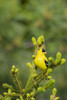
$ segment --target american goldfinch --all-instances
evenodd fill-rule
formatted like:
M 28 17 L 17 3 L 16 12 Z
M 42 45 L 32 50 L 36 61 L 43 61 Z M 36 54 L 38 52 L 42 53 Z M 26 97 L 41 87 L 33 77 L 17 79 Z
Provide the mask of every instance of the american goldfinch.
M 40 69 L 43 70 L 47 69 L 48 65 L 48 61 L 45 55 L 46 53 L 45 49 L 41 48 L 39 49 L 41 50 L 38 50 L 37 54 L 34 60 L 35 67 Z

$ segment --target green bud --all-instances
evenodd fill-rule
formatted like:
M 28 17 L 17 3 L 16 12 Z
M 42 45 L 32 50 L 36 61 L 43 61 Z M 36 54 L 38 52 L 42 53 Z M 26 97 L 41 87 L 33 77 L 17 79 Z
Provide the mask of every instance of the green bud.
M 32 37 L 32 41 L 35 46 L 37 43 L 35 37 Z
M 15 65 L 14 66 L 13 64 L 12 69 L 15 69 Z
M 55 100 L 59 100 L 59 97 L 56 97 Z
M 47 71 L 48 76 L 52 71 L 52 69 L 50 67 Z
M 35 55 L 32 55 L 32 58 L 35 59 Z
M 37 88 L 37 92 L 45 92 L 45 88 L 41 86 Z
M 11 93 L 11 89 L 8 89 L 8 93 Z
M 51 94 L 50 99 L 51 100 L 53 100 L 53 96 Z
M 23 100 L 23 98 L 24 97 L 20 96 L 20 100 Z
M 32 76 L 34 78 L 38 75 L 34 73 Z
M 57 64 L 60 63 L 61 59 L 61 53 L 59 51 L 56 56 L 56 62 Z
M 14 95 L 17 93 L 13 92 L 11 93 Z
M 8 93 L 4 92 L 4 96 L 5 95 Z
M 28 92 L 27 95 L 28 99 L 30 96 L 30 94 Z
M 19 69 L 15 69 L 16 74 L 17 73 Z
M 24 89 L 21 91 L 26 92 L 26 90 Z
M 51 80 L 50 79 L 48 83 L 46 83 L 45 88 L 46 89 L 50 88 L 54 85 L 55 81 L 56 80 L 52 79 Z
M 52 91 L 54 97 L 56 95 L 57 91 L 57 89 L 55 87 Z
M 46 78 L 50 79 L 53 77 L 49 76 Z
M 12 74 L 15 70 L 15 65 L 13 65 L 11 70 Z
M 32 68 L 31 62 L 30 64 L 29 61 L 26 65 L 30 68 Z
M 44 44 L 44 36 L 42 34 L 38 39 L 37 41 L 38 45 L 42 45 L 43 42 Z
M 12 74 L 15 70 L 13 69 L 11 69 Z
M 62 56 L 60 52 L 59 51 L 56 55 L 57 60 L 58 58 L 61 59 L 61 55 Z
M 53 57 L 49 57 L 48 59 L 51 63 L 52 65 L 54 62 L 54 61 Z
M 31 100 L 35 100 L 36 99 L 32 97 Z
M 30 95 L 33 96 L 33 92 L 31 92 Z
M 12 89 L 12 86 L 6 83 L 5 82 L 2 86 L 4 87 L 2 88 L 8 88 Z
M 2 86 L 5 88 L 8 88 L 9 85 L 6 83 L 5 82 Z
M 15 100 L 19 100 L 21 99 L 17 99 Z
M 61 60 L 61 64 L 64 64 L 66 61 L 66 59 L 62 58 Z

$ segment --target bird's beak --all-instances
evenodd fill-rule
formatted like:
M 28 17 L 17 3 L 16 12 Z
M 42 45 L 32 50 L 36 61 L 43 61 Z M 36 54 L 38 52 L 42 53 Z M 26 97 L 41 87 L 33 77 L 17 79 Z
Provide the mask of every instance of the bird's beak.
M 47 54 L 47 52 L 44 52 L 44 54 Z

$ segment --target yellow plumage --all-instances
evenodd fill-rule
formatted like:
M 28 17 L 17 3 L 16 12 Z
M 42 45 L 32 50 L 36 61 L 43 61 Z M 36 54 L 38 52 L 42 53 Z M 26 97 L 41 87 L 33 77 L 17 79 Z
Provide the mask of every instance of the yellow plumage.
M 37 53 L 36 58 L 35 56 L 34 62 L 36 67 L 42 70 L 45 70 L 47 67 L 47 65 L 45 65 L 49 63 L 47 63 L 48 61 L 45 55 L 46 53 L 47 52 L 43 51 L 45 49 L 40 48 L 40 49 Z

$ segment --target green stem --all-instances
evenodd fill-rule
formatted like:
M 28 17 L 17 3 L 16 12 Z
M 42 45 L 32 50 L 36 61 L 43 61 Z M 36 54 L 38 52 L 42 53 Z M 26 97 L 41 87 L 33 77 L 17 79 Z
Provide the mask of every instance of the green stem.
M 36 80 L 41 79 L 39 78 L 47 72 L 47 70 L 46 70 L 42 72 L 41 72 L 36 79 Z
M 45 76 L 41 77 L 37 82 L 38 83 L 46 77 L 49 75 L 46 73 Z
M 14 73 L 13 77 L 14 75 L 15 79 L 20 91 L 21 91 L 21 95 L 23 92 L 19 82 L 17 77 L 15 73 Z
M 39 74 L 39 76 L 36 78 L 36 84 L 40 82 L 42 80 L 49 75 L 46 72 L 47 72 L 47 70 L 41 73 L 41 74 Z M 31 90 L 32 87 L 34 86 L 35 82 L 32 83 L 32 85 L 30 86 L 31 87 L 27 89 L 24 95 L 26 95 L 27 92 L 30 90 Z M 45 73 L 46 73 L 46 74 Z M 44 74 L 45 74 L 45 75 Z M 44 76 L 43 76 L 44 75 Z
M 12 96 L 10 97 L 18 96 L 22 96 L 19 94 L 7 94 L 9 93 L 5 94 L 5 96 Z

